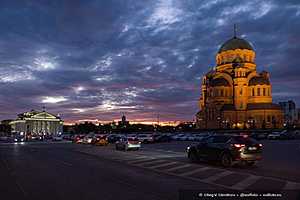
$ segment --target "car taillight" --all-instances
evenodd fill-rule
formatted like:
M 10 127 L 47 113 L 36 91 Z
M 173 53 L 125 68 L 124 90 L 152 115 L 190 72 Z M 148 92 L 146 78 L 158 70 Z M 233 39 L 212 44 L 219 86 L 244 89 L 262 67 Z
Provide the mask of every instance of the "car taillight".
M 245 145 L 243 144 L 234 144 L 233 146 L 237 148 L 245 147 Z

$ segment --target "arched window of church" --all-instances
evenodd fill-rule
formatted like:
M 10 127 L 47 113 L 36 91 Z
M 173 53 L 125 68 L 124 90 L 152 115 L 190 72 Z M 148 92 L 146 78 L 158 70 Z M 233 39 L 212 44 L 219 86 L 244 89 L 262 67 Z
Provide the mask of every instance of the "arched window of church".
M 256 89 L 252 88 L 252 96 L 255 96 L 255 90 Z
M 260 88 L 257 88 L 257 96 L 260 96 Z
M 266 88 L 263 88 L 263 96 L 266 96 Z

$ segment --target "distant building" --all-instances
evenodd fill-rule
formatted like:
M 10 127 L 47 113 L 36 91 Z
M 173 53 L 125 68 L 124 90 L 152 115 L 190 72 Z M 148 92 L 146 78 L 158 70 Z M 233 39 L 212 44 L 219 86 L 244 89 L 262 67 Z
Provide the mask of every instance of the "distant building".
M 23 132 L 27 135 L 56 135 L 63 132 L 63 122 L 59 116 L 56 116 L 45 111 L 38 111 L 32 110 L 32 111 L 19 114 L 17 119 L 10 122 L 11 127 L 13 132 Z
M 284 102 L 279 102 L 279 104 L 282 109 L 284 113 L 284 121 L 287 126 L 293 125 L 297 123 L 298 119 L 298 110 L 297 110 L 295 102 L 291 100 Z
M 258 73 L 255 61 L 255 52 L 252 46 L 249 42 L 234 35 L 234 36 L 223 44 L 220 48 L 216 56 L 216 66 L 203 77 L 201 91 L 202 92 L 199 103 L 200 110 L 197 114 L 197 126 L 204 129 L 235 128 L 245 129 L 246 128 L 281 128 L 283 125 L 283 113 L 279 105 L 272 102 L 272 86 L 270 80 L 270 74 L 265 71 Z
M 121 121 L 118 121 L 118 126 L 122 128 L 125 128 L 129 126 L 129 121 L 126 120 L 126 115 L 125 117 L 124 113 L 121 119 Z

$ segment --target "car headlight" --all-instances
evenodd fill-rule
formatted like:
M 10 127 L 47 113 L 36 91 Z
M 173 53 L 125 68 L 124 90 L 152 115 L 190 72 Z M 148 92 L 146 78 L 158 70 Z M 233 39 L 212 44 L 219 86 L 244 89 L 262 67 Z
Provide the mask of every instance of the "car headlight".
M 15 139 L 13 140 L 16 142 L 19 140 Z

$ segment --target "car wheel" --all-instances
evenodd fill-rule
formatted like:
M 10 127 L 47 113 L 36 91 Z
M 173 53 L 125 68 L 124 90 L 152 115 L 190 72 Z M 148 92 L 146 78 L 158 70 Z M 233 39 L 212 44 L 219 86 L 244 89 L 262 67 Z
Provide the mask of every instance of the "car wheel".
M 231 167 L 232 165 L 232 158 L 228 153 L 224 153 L 221 157 L 221 163 L 223 167 Z
M 193 162 L 193 163 L 198 161 L 195 151 L 194 153 L 193 151 L 189 153 L 188 157 L 191 162 Z

